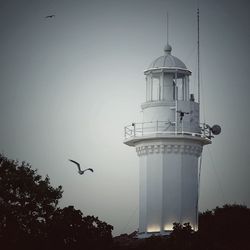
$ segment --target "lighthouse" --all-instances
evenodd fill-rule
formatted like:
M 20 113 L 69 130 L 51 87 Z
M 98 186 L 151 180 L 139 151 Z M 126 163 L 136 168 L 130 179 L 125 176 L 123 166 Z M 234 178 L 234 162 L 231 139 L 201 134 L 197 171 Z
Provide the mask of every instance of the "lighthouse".
M 221 128 L 217 125 L 211 127 L 206 124 L 200 124 L 199 109 L 199 103 L 195 100 L 194 95 L 189 93 L 189 79 L 191 72 L 181 60 L 172 55 L 172 48 L 168 43 L 164 49 L 164 54 L 153 61 L 150 65 L 144 72 L 146 79 L 146 93 L 145 102 L 141 104 L 143 116 L 143 120 L 138 123 L 134 122 L 124 128 L 125 136 L 124 144 L 135 148 L 139 159 L 139 227 L 138 238 L 144 238 L 153 235 L 167 235 L 172 231 L 174 222 L 182 224 L 188 222 L 194 230 L 198 230 L 198 204 L 199 182 L 199 162 L 202 152 L 203 146 L 211 143 L 212 134 L 218 134 Z

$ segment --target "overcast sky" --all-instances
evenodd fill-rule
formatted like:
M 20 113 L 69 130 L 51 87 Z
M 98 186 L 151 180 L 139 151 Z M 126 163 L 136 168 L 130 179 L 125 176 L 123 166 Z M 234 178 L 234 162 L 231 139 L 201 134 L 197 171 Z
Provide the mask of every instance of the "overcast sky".
M 166 43 L 166 12 L 169 12 L 169 41 L 173 48 L 172 54 L 181 59 L 193 73 L 191 80 L 191 92 L 197 93 L 196 32 L 196 0 L 73 0 L 0 0 L 0 118 L 0 151 L 10 158 L 27 161 L 43 175 L 49 174 L 53 186 L 63 185 L 64 193 L 60 206 L 73 205 L 87 215 L 92 214 L 113 225 L 115 235 L 136 230 L 138 226 L 138 160 L 135 149 L 123 144 L 123 127 L 132 122 L 141 122 L 140 104 L 145 101 L 145 79 L 143 72 L 154 59 L 163 54 L 163 48 Z M 201 211 L 228 203 L 240 203 L 250 206 L 250 170 L 249 149 L 250 133 L 249 127 L 250 83 L 249 79 L 250 67 L 250 3 L 246 0 L 231 1 L 227 0 L 200 0 L 201 51 L 202 119 L 211 125 L 220 124 L 222 128 L 222 134 L 214 138 L 212 145 L 204 147 L 199 206 Z M 94 168 L 95 172 L 82 176 L 78 175 L 74 166 L 68 162 L 69 157 L 78 161 L 84 166 Z M 43 17 L 53 14 L 57 15 L 49 20 Z

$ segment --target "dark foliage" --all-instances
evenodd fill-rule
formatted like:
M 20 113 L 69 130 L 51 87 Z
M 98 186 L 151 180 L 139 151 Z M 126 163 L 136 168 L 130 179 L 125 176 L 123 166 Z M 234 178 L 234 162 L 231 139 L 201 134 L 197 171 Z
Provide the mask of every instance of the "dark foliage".
M 211 211 L 207 211 L 201 214 L 199 218 L 199 230 L 197 233 L 197 237 L 199 240 L 200 244 L 206 244 L 206 249 L 228 249 L 226 250 L 235 249 L 250 249 L 249 227 L 250 225 L 250 209 L 242 205 L 225 205 L 221 208 L 217 207 Z
M 130 245 L 122 244 L 116 245 L 113 249 L 126 250 L 130 249 L 137 250 L 196 250 L 250 250 L 250 239 L 249 235 L 250 221 L 250 209 L 245 206 L 234 204 L 236 205 L 226 205 L 221 208 L 217 207 L 211 211 L 207 211 L 199 215 L 199 230 L 195 233 L 188 222 L 182 225 L 178 223 L 174 223 L 173 232 L 167 237 L 157 237 L 153 236 L 147 239 L 142 240 L 130 239 Z
M 62 196 L 62 187 L 53 188 L 50 184 L 50 181 L 48 176 L 43 179 L 29 164 L 8 159 L 0 154 L 0 243 L 1 249 L 7 250 L 22 249 L 37 249 L 58 249 L 62 250 L 71 249 L 100 249 L 104 249 L 109 247 L 112 241 L 112 236 L 111 232 L 113 227 L 93 216 L 88 216 L 84 217 L 81 211 L 75 209 L 71 206 L 62 209 L 57 207 L 59 200 Z
M 182 225 L 178 223 L 174 223 L 173 226 L 173 230 L 169 238 L 168 242 L 171 249 L 191 249 L 191 241 L 194 231 L 193 231 L 191 226 L 189 223 L 185 223 Z
M 73 206 L 69 206 L 63 209 L 58 209 L 54 215 L 49 226 L 49 242 L 54 249 L 100 249 L 104 249 L 109 247 L 112 242 L 112 237 L 111 232 L 113 227 L 104 222 L 100 221 L 98 217 L 90 216 L 83 217 L 83 213 L 79 210 L 75 210 Z
M 50 182 L 48 176 L 44 179 L 39 175 L 38 175 L 36 170 L 31 169 L 30 165 L 24 162 L 20 163 L 17 161 L 10 160 L 0 154 L 0 237 L 1 245 L 5 246 L 5 249 L 18 249 L 16 248 L 25 245 L 30 249 L 34 242 L 41 242 L 46 236 L 46 227 L 48 222 L 52 217 L 56 209 L 58 202 L 62 195 L 62 187 L 54 188 L 50 186 Z

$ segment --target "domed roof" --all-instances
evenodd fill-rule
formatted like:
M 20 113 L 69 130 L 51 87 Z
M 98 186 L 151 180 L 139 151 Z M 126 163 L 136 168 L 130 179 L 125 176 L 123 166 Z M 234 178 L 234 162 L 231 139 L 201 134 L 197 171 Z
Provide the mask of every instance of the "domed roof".
M 165 55 L 163 56 L 161 56 L 154 60 L 147 69 L 146 71 L 148 71 L 154 69 L 162 68 L 177 69 L 187 70 L 187 68 L 185 64 L 179 59 L 171 54 L 172 48 L 169 44 L 167 44 L 164 49 Z

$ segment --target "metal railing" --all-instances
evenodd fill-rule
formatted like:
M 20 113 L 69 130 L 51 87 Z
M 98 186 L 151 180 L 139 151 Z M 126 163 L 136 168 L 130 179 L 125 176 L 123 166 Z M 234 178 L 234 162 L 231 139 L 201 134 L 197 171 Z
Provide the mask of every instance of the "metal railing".
M 186 132 L 183 128 L 183 123 L 179 124 L 176 126 L 175 122 L 165 121 L 151 121 L 153 122 L 133 123 L 130 125 L 124 127 L 124 135 L 125 139 L 128 139 L 134 137 L 138 137 L 150 135 L 155 134 L 177 135 L 186 135 L 200 137 L 210 139 L 212 138 L 211 132 L 208 125 L 204 123 L 201 123 L 199 128 L 199 132 L 187 131 Z

